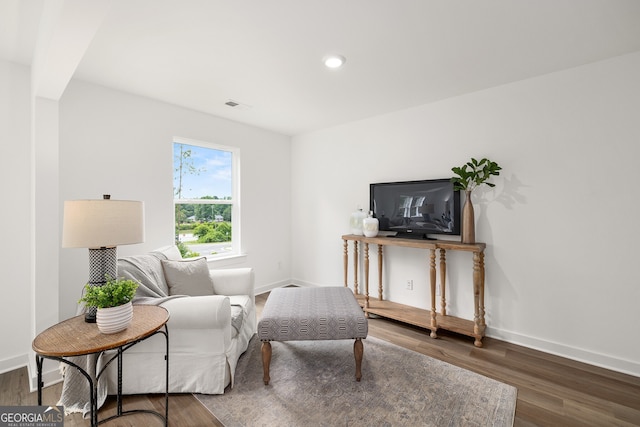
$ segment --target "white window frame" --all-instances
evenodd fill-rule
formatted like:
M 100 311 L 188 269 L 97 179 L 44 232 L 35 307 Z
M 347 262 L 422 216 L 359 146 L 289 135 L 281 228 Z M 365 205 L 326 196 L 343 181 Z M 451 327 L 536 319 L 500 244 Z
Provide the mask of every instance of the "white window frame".
M 234 147 L 180 137 L 174 137 L 171 144 L 172 160 L 172 180 L 173 214 L 173 225 L 172 236 L 175 232 L 175 225 L 176 221 L 175 214 L 175 204 L 223 204 L 232 206 L 232 234 L 231 251 L 217 254 L 202 254 L 209 260 L 217 260 L 237 257 L 242 255 L 241 247 L 240 200 L 240 148 Z M 232 200 L 200 199 L 176 199 L 173 187 L 175 172 L 173 166 L 173 160 L 174 144 L 181 144 L 222 151 L 231 152 L 232 156 Z

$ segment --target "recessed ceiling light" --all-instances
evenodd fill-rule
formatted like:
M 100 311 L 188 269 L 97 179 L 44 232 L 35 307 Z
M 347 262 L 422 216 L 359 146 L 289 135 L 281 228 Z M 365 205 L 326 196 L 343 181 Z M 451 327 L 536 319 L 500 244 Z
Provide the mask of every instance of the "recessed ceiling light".
M 333 69 L 339 68 L 345 63 L 346 59 L 344 56 L 340 55 L 328 55 L 323 58 L 323 61 L 326 67 Z

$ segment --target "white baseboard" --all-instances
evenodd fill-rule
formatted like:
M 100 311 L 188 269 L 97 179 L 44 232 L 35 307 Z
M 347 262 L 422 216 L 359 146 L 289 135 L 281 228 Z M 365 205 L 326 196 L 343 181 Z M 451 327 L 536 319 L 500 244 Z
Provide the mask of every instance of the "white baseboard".
M 28 366 L 29 363 L 28 356 L 25 354 L 23 355 L 16 356 L 0 360 L 0 374 L 12 371 L 23 367 Z
M 0 360 L 0 374 L 27 367 L 30 393 L 37 391 L 37 368 L 35 365 L 35 355 L 31 361 L 29 355 L 26 354 Z M 59 371 L 57 362 L 45 359 L 43 366 L 42 380 L 45 387 L 55 384 L 63 380 Z
M 265 293 L 277 288 L 288 286 L 294 283 L 291 282 L 293 281 L 288 280 L 284 280 L 282 281 L 276 282 L 269 284 L 263 285 L 255 288 L 255 294 L 257 295 Z
M 547 353 L 606 369 L 615 371 L 634 376 L 640 377 L 640 363 L 636 361 L 627 360 L 604 354 L 586 350 L 550 341 L 524 335 L 502 329 L 492 328 L 488 326 L 486 332 L 487 336 Z

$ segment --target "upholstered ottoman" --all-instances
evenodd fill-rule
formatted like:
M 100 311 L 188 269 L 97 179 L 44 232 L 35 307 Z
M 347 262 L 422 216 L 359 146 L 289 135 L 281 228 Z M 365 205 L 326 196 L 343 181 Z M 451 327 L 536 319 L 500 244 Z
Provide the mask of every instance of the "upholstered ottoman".
M 262 343 L 263 379 L 266 386 L 270 382 L 269 370 L 272 351 L 270 341 L 325 340 L 355 339 L 354 352 L 356 366 L 356 380 L 360 382 L 363 353 L 362 339 L 367 337 L 368 329 L 367 319 L 350 289 L 345 287 L 321 287 L 317 288 L 280 288 L 272 290 L 264 306 L 261 319 L 258 324 L 258 336 Z

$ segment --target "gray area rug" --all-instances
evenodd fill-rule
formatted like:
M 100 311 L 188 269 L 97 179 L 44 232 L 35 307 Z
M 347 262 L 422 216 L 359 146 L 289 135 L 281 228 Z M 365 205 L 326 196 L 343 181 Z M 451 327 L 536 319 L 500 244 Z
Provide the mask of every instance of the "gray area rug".
M 517 393 L 516 388 L 469 371 L 372 337 L 365 339 L 361 382 L 356 382 L 352 340 L 320 341 L 272 342 L 273 352 L 270 371 L 271 381 L 268 386 L 264 386 L 260 346 L 260 341 L 254 336 L 247 351 L 239 360 L 234 388 L 226 390 L 224 395 L 195 395 L 226 427 L 245 426 L 507 426 L 513 425 Z

